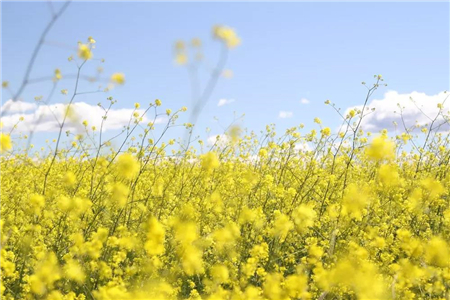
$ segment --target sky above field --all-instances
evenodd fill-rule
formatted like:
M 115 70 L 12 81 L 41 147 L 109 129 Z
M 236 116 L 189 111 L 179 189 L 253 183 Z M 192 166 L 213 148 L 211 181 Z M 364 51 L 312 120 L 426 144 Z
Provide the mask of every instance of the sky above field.
M 186 67 L 174 63 L 174 42 L 178 40 L 188 41 L 195 37 L 202 39 L 205 61 L 200 73 L 201 88 L 204 88 L 210 75 L 209 70 L 218 60 L 221 44 L 212 38 L 212 25 L 221 24 L 233 27 L 243 42 L 230 51 L 225 69 L 232 70 L 233 76 L 229 78 L 221 77 L 199 118 L 197 132 L 206 139 L 222 132 L 237 116 L 246 115 L 239 123 L 242 127 L 258 131 L 273 122 L 281 130 L 304 123 L 307 128 L 313 128 L 313 117 L 320 117 L 325 125 L 337 130 L 340 123 L 338 114 L 323 103 L 328 99 L 343 110 L 363 104 L 367 90 L 360 82 L 374 83 L 374 74 L 381 74 L 388 85 L 375 92 L 370 103 L 377 111 L 368 117 L 364 125 L 367 130 L 394 129 L 392 123 L 399 118 L 394 112 L 399 101 L 405 108 L 405 114 L 408 124 L 427 121 L 418 108 L 430 116 L 437 112 L 436 104 L 446 99 L 443 91 L 449 89 L 449 3 L 291 3 L 150 3 L 94 3 L 80 2 L 72 3 L 50 31 L 31 72 L 30 79 L 52 76 L 56 67 L 64 74 L 51 103 L 60 108 L 37 107 L 34 96 L 47 97 L 52 87 L 52 80 L 28 85 L 22 94 L 20 103 L 13 103 L 3 117 L 4 129 L 9 131 L 22 115 L 26 118 L 15 132 L 27 131 L 39 114 L 43 115 L 35 143 L 41 145 L 44 138 L 52 138 L 58 128 L 53 115 L 62 118 L 61 106 L 71 98 L 58 92 L 64 88 L 73 93 L 76 65 L 66 59 L 71 55 L 76 55 L 76 44 L 91 35 L 96 41 L 96 47 L 93 51 L 94 57 L 81 71 L 86 75 L 93 75 L 100 64 L 103 68 L 104 87 L 113 72 L 125 73 L 126 83 L 106 93 L 83 94 L 75 98 L 81 113 L 91 124 L 99 124 L 101 116 L 96 103 L 107 103 L 106 97 L 111 96 L 118 100 L 111 118 L 110 134 L 126 123 L 136 101 L 144 108 L 158 97 L 163 103 L 162 108 L 176 110 L 183 106 L 192 107 L 190 78 Z M 16 91 L 21 83 L 33 49 L 51 16 L 51 6 L 45 2 L 2 2 L 2 80 L 8 80 L 11 90 Z M 98 82 L 94 84 L 81 80 L 79 92 L 97 91 Z M 11 97 L 8 91 L 2 90 L 2 101 L 4 105 Z M 64 3 L 56 2 L 52 6 L 56 12 Z M 169 137 L 180 136 L 180 129 L 176 129 Z M 186 122 L 189 114 L 185 113 L 178 123 Z M 69 123 L 68 127 L 76 131 L 78 127 Z M 211 128 L 210 133 L 204 133 L 207 127 Z M 417 102 L 412 104 L 410 96 Z

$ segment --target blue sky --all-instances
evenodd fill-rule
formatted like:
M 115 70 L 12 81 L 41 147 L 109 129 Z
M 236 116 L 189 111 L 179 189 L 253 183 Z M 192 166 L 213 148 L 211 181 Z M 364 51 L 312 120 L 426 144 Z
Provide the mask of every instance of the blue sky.
M 217 60 L 221 44 L 211 38 L 211 27 L 216 24 L 223 24 L 235 28 L 243 43 L 230 51 L 226 68 L 234 72 L 232 79 L 221 78 L 198 122 L 199 133 L 209 126 L 212 134 L 222 134 L 222 129 L 214 119 L 216 115 L 224 127 L 232 121 L 234 111 L 245 116 L 242 126 L 259 131 L 270 123 L 276 123 L 281 130 L 301 123 L 313 127 L 312 119 L 318 115 L 328 127 L 336 128 L 339 120 L 335 112 L 323 104 L 327 98 L 343 109 L 362 104 L 366 91 L 360 81 L 372 83 L 374 74 L 382 74 L 389 86 L 374 93 L 374 99 L 384 99 L 386 91 L 395 91 L 399 94 L 422 93 L 423 105 L 427 105 L 427 98 L 449 89 L 449 3 L 275 3 L 150 3 L 98 3 L 78 2 L 71 5 L 48 35 L 47 41 L 76 47 L 77 41 L 85 41 L 89 35 L 97 40 L 94 58 L 104 58 L 104 76 L 120 70 L 126 75 L 126 84 L 107 93 L 81 95 L 75 100 L 93 104 L 104 101 L 108 95 L 118 99 L 117 108 L 131 108 L 134 102 L 140 102 L 143 106 L 157 98 L 163 101 L 163 108 L 190 107 L 190 86 L 186 68 L 173 63 L 173 44 L 177 39 L 188 40 L 194 37 L 202 38 L 206 60 L 212 64 Z M 2 79 L 8 80 L 13 91 L 19 86 L 32 50 L 51 15 L 48 3 L 14 2 L 2 2 Z M 74 53 L 72 49 L 45 45 L 38 57 L 31 78 L 51 76 L 55 68 L 60 68 L 63 74 L 74 74 L 75 66 L 67 61 L 67 57 Z M 49 82 L 29 86 L 22 95 L 23 101 L 32 103 L 35 95 L 46 95 L 52 86 Z M 73 89 L 73 80 L 66 79 L 59 83 L 60 89 Z M 91 60 L 85 71 L 91 75 L 100 62 Z M 53 99 L 52 103 L 65 103 L 68 97 L 58 94 Z M 92 91 L 97 86 L 83 82 L 79 90 Z M 218 107 L 219 99 L 235 99 L 232 103 Z M 279 111 L 292 112 L 292 118 L 279 118 Z M 3 89 L 2 102 L 11 97 Z M 201 78 L 204 87 L 207 78 L 207 72 Z M 309 99 L 309 104 L 301 104 L 301 98 Z M 53 135 L 46 133 L 39 133 L 40 138 Z M 60 2 L 54 4 L 55 9 L 61 6 Z

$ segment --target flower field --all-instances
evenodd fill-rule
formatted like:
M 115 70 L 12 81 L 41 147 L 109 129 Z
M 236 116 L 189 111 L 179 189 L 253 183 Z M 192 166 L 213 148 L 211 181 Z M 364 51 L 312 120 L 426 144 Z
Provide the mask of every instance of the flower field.
M 300 125 L 278 136 L 273 125 L 260 135 L 233 128 L 228 131 L 228 142 L 179 150 L 169 150 L 174 141 L 146 139 L 153 128 L 151 123 L 136 139 L 131 138 L 121 149 L 93 153 L 83 150 L 89 140 L 81 137 L 68 148 L 38 160 L 26 156 L 24 151 L 13 149 L 9 135 L 2 134 L 1 185 L 1 262 L 3 299 L 419 299 L 449 299 L 450 279 L 450 213 L 449 204 L 450 176 L 448 135 L 423 129 L 416 134 L 389 137 L 386 131 L 371 135 L 356 127 L 363 112 L 357 111 L 345 116 L 348 130 L 334 136 L 315 119 L 320 130 L 304 132 Z M 171 114 L 167 127 L 171 126 L 183 109 Z M 301 143 L 309 143 L 310 150 L 302 150 L 295 146 Z M 158 99 L 151 107 L 157 108 L 162 103 Z

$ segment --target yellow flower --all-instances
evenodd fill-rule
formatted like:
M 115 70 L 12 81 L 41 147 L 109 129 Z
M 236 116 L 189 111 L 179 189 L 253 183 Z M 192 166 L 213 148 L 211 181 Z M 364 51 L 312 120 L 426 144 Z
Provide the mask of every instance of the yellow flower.
M 381 165 L 378 171 L 378 173 L 380 180 L 383 184 L 383 185 L 388 187 L 398 185 L 400 181 L 400 179 L 396 165 L 384 164 L 385 165 Z
M 258 155 L 263 158 L 266 158 L 268 155 L 268 153 L 266 149 L 262 148 L 259 150 L 259 151 Z
M 351 109 L 353 110 L 350 110 L 349 115 L 352 119 L 355 115 L 356 114 L 355 110 Z
M 305 204 L 301 204 L 293 211 L 292 216 L 296 229 L 299 233 L 304 233 L 308 231 L 308 228 L 312 227 L 316 218 L 316 213 L 311 205 Z
M 395 158 L 395 146 L 392 141 L 390 141 L 387 137 L 383 136 L 379 136 L 379 137 L 374 138 L 371 144 L 366 148 L 365 152 L 368 157 L 374 160 L 382 160 L 387 159 L 387 160 Z
M 184 41 L 180 40 L 179 40 L 175 42 L 174 47 L 176 51 L 181 52 L 179 51 L 184 51 L 185 49 L 185 45 Z
M 55 69 L 54 73 L 55 75 L 54 80 L 57 81 L 61 79 L 62 79 L 62 75 L 60 69 Z
M 90 46 L 86 44 L 82 44 L 80 43 L 78 47 L 78 55 L 81 59 L 86 60 L 92 59 L 93 55 L 91 51 Z
M 274 274 L 268 274 L 265 279 L 263 287 L 264 287 L 264 294 L 268 299 L 273 300 L 277 300 L 284 299 L 283 291 L 281 283 L 282 279 L 282 278 L 281 274 L 277 273 L 272 273 Z
M 239 45 L 241 41 L 234 30 L 234 29 L 230 28 L 230 27 L 219 25 L 217 25 L 213 27 L 213 36 L 218 39 L 224 42 L 228 48 L 233 48 Z
M 10 135 L 5 135 L 7 134 L 0 133 L 0 152 L 5 152 L 11 149 L 12 147 L 12 145 Z
M 135 158 L 134 156 L 129 153 L 125 153 L 125 154 L 120 155 L 117 162 L 117 167 L 119 174 L 125 178 L 130 179 L 134 177 L 139 171 L 139 164 Z
M 66 264 L 64 268 L 65 277 L 71 280 L 75 281 L 80 284 L 84 282 L 85 278 L 85 274 L 82 268 L 79 263 L 78 263 L 74 260 L 70 259 Z
M 203 261 L 202 256 L 202 251 L 196 247 L 192 245 L 188 245 L 182 250 L 181 254 L 182 266 L 185 273 L 189 276 L 195 275 L 196 274 L 200 274 L 204 273 Z
M 176 64 L 181 65 L 183 65 L 187 64 L 188 60 L 188 58 L 186 54 L 187 53 L 178 53 L 177 55 L 176 53 L 175 60 Z
M 31 207 L 33 211 L 33 213 L 38 214 L 42 211 L 41 210 L 45 205 L 45 199 L 42 195 L 34 194 L 30 196 L 29 202 Z
M 216 230 L 213 234 L 213 238 L 216 244 L 216 247 L 220 252 L 223 251 L 232 249 L 235 245 L 236 241 L 239 237 L 240 235 L 240 231 L 238 226 L 234 223 L 228 223 L 227 225 L 222 228 Z
M 41 258 L 37 265 L 34 269 L 34 273 L 29 277 L 29 281 L 31 290 L 34 294 L 41 295 L 45 294 L 47 290 L 52 290 L 54 286 L 54 282 L 61 278 L 61 274 L 56 255 L 52 252 L 40 254 Z
M 203 169 L 209 172 L 219 167 L 220 162 L 219 161 L 216 154 L 213 152 L 208 152 L 208 153 L 202 156 L 201 164 Z
M 72 187 L 76 182 L 76 177 L 74 173 L 70 171 L 68 172 L 67 172 L 63 178 L 63 180 L 64 184 L 70 187 Z
M 274 212 L 275 218 L 272 230 L 272 235 L 279 238 L 282 243 L 285 239 L 286 239 L 287 235 L 291 229 L 293 229 L 294 225 L 287 215 L 284 214 L 277 210 Z
M 119 182 L 114 184 L 113 184 L 111 188 L 111 197 L 112 203 L 116 205 L 120 208 L 121 208 L 125 207 L 128 198 L 129 190 L 125 185 Z
M 342 201 L 342 214 L 345 216 L 349 216 L 354 219 L 361 220 L 363 215 L 363 210 L 368 206 L 369 198 L 364 189 L 361 189 L 361 186 L 357 186 L 356 184 L 352 183 L 347 188 L 344 197 Z
M 285 284 L 285 288 L 287 293 L 289 297 L 294 298 L 307 298 L 308 292 L 307 294 L 308 281 L 307 277 L 303 275 L 294 274 L 286 277 Z
M 223 265 L 213 265 L 210 272 L 214 282 L 217 283 L 226 283 L 229 279 L 229 272 L 227 267 Z
M 420 183 L 429 193 L 430 198 L 434 199 L 438 197 L 445 192 L 445 189 L 443 185 L 437 180 L 436 180 L 433 178 L 427 177 L 429 178 L 422 179 Z
M 164 228 L 161 223 L 160 224 L 156 218 L 152 217 L 149 221 L 148 226 L 147 236 L 147 240 L 144 247 L 148 254 L 151 256 L 163 254 L 165 250 L 164 244 L 165 238 L 165 232 Z
M 435 266 L 444 268 L 450 266 L 450 245 L 447 244 L 446 241 L 438 237 L 433 237 L 429 242 L 426 247 L 425 254 L 425 258 L 428 263 Z
M 114 73 L 113 75 L 112 73 L 111 80 L 112 82 L 122 85 L 125 83 L 125 75 L 122 73 Z
M 329 127 L 325 127 L 325 128 L 321 130 L 322 135 L 325 136 L 329 136 L 331 133 L 331 129 Z

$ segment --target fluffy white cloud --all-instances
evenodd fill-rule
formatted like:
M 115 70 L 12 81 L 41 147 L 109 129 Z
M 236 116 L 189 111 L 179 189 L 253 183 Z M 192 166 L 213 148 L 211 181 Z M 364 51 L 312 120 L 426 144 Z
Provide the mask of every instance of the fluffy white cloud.
M 311 151 L 312 151 L 312 149 L 308 143 L 304 142 L 302 143 L 300 143 L 296 144 L 294 149 L 300 151 L 304 152 Z
M 430 118 L 433 119 L 438 115 L 439 111 L 438 104 L 445 102 L 442 107 L 442 113 L 448 116 L 450 109 L 450 99 L 446 101 L 450 94 L 444 92 L 434 95 L 427 95 L 424 93 L 414 92 L 406 94 L 400 94 L 395 91 L 390 91 L 385 93 L 383 98 L 378 100 L 376 99 L 367 104 L 369 109 L 361 124 L 363 130 L 367 131 L 376 132 L 386 128 L 389 132 L 395 130 L 394 122 L 397 122 L 399 131 L 403 129 L 402 118 L 399 111 L 401 111 L 405 125 L 409 128 L 417 124 L 420 125 L 431 124 Z M 440 116 L 434 125 L 445 123 L 444 117 Z M 347 109 L 345 115 L 352 109 L 362 109 L 362 106 L 355 106 Z M 449 130 L 450 126 L 447 122 L 439 130 Z M 375 111 L 368 113 L 373 107 Z M 402 109 L 400 109 L 399 104 Z
M 3 104 L 1 108 L 2 114 L 4 113 L 2 112 L 17 113 L 21 113 L 32 110 L 36 109 L 37 105 L 34 103 L 25 102 L 20 100 L 16 101 L 14 101 L 10 99 Z
M 278 118 L 291 118 L 293 116 L 293 112 L 289 111 L 280 111 L 278 116 L 280 117 Z
M 5 131 L 9 131 L 14 125 L 18 124 L 15 130 L 26 133 L 33 130 L 36 132 L 54 132 L 59 131 L 60 125 L 64 117 L 67 108 L 67 104 L 59 103 L 51 105 L 27 106 L 27 113 L 19 113 L 15 104 L 8 107 L 8 101 L 1 107 L 3 117 L 1 119 Z M 73 112 L 73 116 L 66 119 L 64 130 L 69 130 L 73 132 L 84 131 L 83 121 L 86 120 L 89 127 L 96 126 L 99 131 L 105 111 L 101 107 L 83 102 L 72 103 L 71 108 Z M 117 129 L 121 129 L 129 123 L 135 109 L 110 109 L 103 126 L 104 131 Z M 148 122 L 154 119 L 144 115 L 142 122 Z M 166 118 L 157 118 L 155 123 L 161 123 L 166 121 Z M 141 115 L 145 112 L 140 109 L 136 111 Z M 18 123 L 21 116 L 25 119 Z M 11 106 L 15 109 L 10 109 Z
M 301 104 L 309 104 L 310 102 L 311 101 L 305 98 L 302 98 L 300 101 Z
M 223 106 L 229 104 L 235 101 L 234 99 L 223 99 L 225 98 L 221 99 L 218 102 L 217 106 L 220 106 L 218 107 Z
M 213 135 L 207 138 L 207 144 L 208 146 L 212 146 L 215 144 L 220 147 L 224 146 L 229 142 L 229 138 L 227 135 L 223 134 L 219 134 L 217 135 Z

